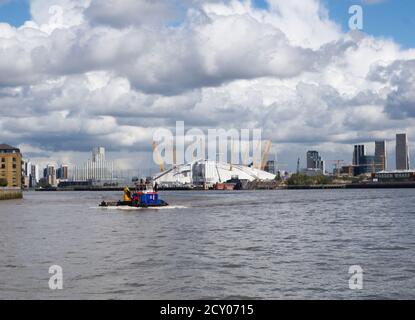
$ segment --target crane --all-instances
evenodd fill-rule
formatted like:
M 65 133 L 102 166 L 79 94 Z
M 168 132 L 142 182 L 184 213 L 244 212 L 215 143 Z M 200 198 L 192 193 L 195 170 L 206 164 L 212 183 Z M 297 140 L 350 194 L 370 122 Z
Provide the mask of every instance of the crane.
M 341 164 L 345 162 L 344 160 L 340 160 L 336 159 L 338 160 L 326 160 L 326 162 L 331 162 L 335 163 L 335 164 L 337 168 L 337 176 L 339 177 L 341 174 Z
M 352 169 L 356 167 L 371 167 L 372 169 L 372 173 L 375 173 L 376 171 L 376 167 L 378 167 L 382 168 L 383 171 L 385 166 L 384 163 L 384 162 L 380 163 L 375 163 L 363 165 L 364 164 L 358 165 L 349 164 L 348 167 L 349 171 L 348 172 L 349 176 L 352 176 Z

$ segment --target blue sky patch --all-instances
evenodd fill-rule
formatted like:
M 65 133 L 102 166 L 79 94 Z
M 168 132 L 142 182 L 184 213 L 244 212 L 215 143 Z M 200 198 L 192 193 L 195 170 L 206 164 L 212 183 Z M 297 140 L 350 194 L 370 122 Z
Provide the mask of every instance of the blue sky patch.
M 356 4 L 362 5 L 363 9 L 363 16 L 364 20 L 363 31 L 368 34 L 381 37 L 392 38 L 404 47 L 408 48 L 415 47 L 415 0 L 384 0 L 379 3 L 373 4 L 361 4 L 365 1 L 351 0 L 323 0 L 329 10 L 329 14 L 331 19 L 342 25 L 344 31 L 348 31 L 348 23 L 350 16 L 348 12 L 350 6 Z
M 29 0 L 7 0 L 5 1 L 0 1 L 0 22 L 4 22 L 17 27 L 23 25 L 25 21 L 31 20 Z
M 396 1 L 388 0 L 384 0 L 379 3 L 368 5 L 363 4 L 365 0 L 322 0 L 329 11 L 330 18 L 340 24 L 345 32 L 348 30 L 348 23 L 350 16 L 347 11 L 351 5 L 361 3 L 364 10 L 364 32 L 376 36 L 391 38 L 403 46 L 407 48 L 415 47 L 415 0 L 402 0 Z M 22 25 L 26 21 L 31 19 L 29 0 L 0 0 L 0 22 L 5 22 L 17 27 Z M 267 9 L 269 6 L 267 0 L 253 0 L 253 4 L 258 8 Z

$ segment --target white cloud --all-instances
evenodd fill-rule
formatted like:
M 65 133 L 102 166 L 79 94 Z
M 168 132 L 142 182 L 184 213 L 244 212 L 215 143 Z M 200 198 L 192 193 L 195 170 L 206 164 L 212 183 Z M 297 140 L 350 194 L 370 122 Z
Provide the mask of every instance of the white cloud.
M 90 5 L 86 11 L 86 15 L 93 24 L 97 24 L 108 25 L 113 27 L 120 28 L 131 26 L 152 25 L 163 25 L 167 24 L 175 18 L 177 14 L 177 10 L 174 5 L 174 1 L 154 0 L 110 0 L 102 1 L 94 0 Z
M 0 141 L 30 146 L 28 153 L 38 154 L 39 150 L 57 150 L 67 162 L 69 152 L 83 152 L 100 143 L 113 150 L 127 150 L 140 151 L 142 160 L 151 149 L 151 133 L 157 126 L 173 126 L 176 120 L 184 120 L 189 126 L 208 127 L 262 127 L 266 137 L 274 140 L 280 150 L 295 157 L 292 150 L 304 150 L 309 146 L 328 150 L 336 143 L 343 144 L 365 141 L 371 137 L 384 138 L 396 131 L 403 131 L 413 126 L 415 116 L 413 66 L 415 50 L 404 50 L 391 40 L 381 39 L 358 33 L 344 34 L 329 17 L 325 7 L 318 0 L 269 0 L 269 11 L 253 7 L 249 1 L 182 1 L 188 8 L 184 13 L 162 0 L 150 6 L 147 0 L 114 2 L 82 0 L 32 0 L 31 7 L 33 20 L 18 28 L 0 23 Z M 50 7 L 56 5 L 62 8 L 61 15 L 51 19 Z M 171 24 L 179 16 L 182 21 Z

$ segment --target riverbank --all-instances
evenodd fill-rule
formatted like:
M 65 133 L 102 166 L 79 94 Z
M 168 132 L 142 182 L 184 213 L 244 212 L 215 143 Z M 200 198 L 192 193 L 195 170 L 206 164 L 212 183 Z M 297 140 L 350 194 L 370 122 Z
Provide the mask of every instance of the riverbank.
M 364 183 L 355 183 L 327 185 L 292 185 L 285 187 L 285 189 L 292 190 L 325 189 L 402 189 L 415 188 L 415 182 L 387 182 L 383 183 L 379 182 L 368 182 Z
M 3 200 L 21 199 L 23 198 L 23 194 L 21 189 L 19 188 L 0 188 L 0 201 Z
M 89 192 L 89 191 L 93 192 L 110 191 L 114 192 L 115 191 L 123 191 L 125 187 L 103 187 L 105 188 L 97 187 L 77 187 L 63 188 L 54 187 L 50 188 L 38 188 L 34 189 L 34 191 L 41 192 L 52 192 L 50 191 L 61 192 L 69 191 L 71 192 L 78 191 Z M 135 187 L 129 187 L 133 189 Z
M 415 188 L 415 182 L 376 182 L 333 184 L 302 185 L 297 185 L 279 186 L 272 182 L 267 184 L 263 181 L 261 184 L 254 186 L 249 185 L 242 188 L 241 190 L 252 191 L 279 190 L 297 190 L 342 189 L 400 189 Z M 52 191 L 59 192 L 71 191 L 72 192 L 77 191 L 90 192 L 88 191 L 97 192 L 107 191 L 118 192 L 123 191 L 124 187 L 106 187 L 102 188 L 96 187 L 92 188 L 84 187 L 74 187 L 70 188 L 51 188 L 37 189 L 34 191 L 48 192 Z M 175 188 L 159 188 L 158 191 L 209 191 L 202 188 L 177 187 Z M 130 186 L 131 190 L 134 190 L 134 186 Z

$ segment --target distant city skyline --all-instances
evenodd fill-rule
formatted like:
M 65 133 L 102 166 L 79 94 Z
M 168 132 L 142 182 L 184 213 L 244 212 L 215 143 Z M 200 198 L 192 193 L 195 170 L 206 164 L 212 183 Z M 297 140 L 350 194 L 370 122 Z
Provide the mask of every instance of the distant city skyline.
M 395 136 L 396 145 L 394 151 L 389 150 L 392 144 L 387 142 L 387 140 L 379 140 L 373 141 L 367 145 L 363 144 L 354 145 L 350 150 L 353 151 L 349 162 L 347 157 L 342 160 L 335 161 L 331 160 L 333 166 L 325 166 L 328 158 L 316 150 L 307 150 L 305 158 L 305 166 L 301 167 L 301 155 L 300 158 L 300 168 L 315 170 L 318 169 L 322 173 L 332 173 L 336 171 L 339 163 L 344 167 L 351 165 L 357 167 L 362 165 L 360 173 L 368 173 L 373 170 L 377 171 L 388 170 L 409 170 L 413 169 L 410 165 L 409 141 L 406 133 L 400 133 Z M 106 161 L 106 148 L 102 147 L 91 147 L 92 158 L 82 165 L 80 164 L 61 164 L 57 169 L 55 165 L 48 164 L 44 170 L 47 173 L 49 167 L 53 167 L 53 175 L 55 179 L 75 181 L 94 180 L 113 181 L 123 179 L 130 179 L 136 177 L 148 177 L 158 173 L 159 170 L 155 164 L 149 169 L 143 167 L 135 169 L 125 170 L 123 175 L 123 170 L 116 168 L 113 161 Z M 295 172 L 292 168 L 295 164 L 284 164 L 281 160 L 275 161 L 275 158 L 279 155 L 271 155 L 269 165 L 275 173 L 276 167 L 281 171 L 288 171 Z M 395 159 L 402 158 L 402 152 L 407 156 L 405 166 L 399 166 L 398 162 L 395 162 L 395 167 L 391 167 L 390 154 L 392 154 Z M 30 168 L 30 175 L 40 169 L 38 165 L 33 165 L 29 159 L 25 164 L 24 168 L 26 175 Z M 59 172 L 61 172 L 65 166 L 65 177 L 59 177 Z M 42 176 L 50 179 L 46 173 Z M 373 155 L 367 154 L 369 150 Z M 56 182 L 52 177 L 52 182 Z M 373 148 L 369 147 L 373 144 Z
M 157 6 L 142 11 L 142 0 L 117 3 L 117 12 L 112 11 L 115 1 L 56 0 L 52 2 L 40 0 L 20 1 L 0 1 L 0 48 L 0 60 L 9 62 L 0 65 L 0 140 L 21 148 L 30 160 L 42 166 L 61 163 L 76 164 L 88 161 L 91 146 L 102 145 L 113 154 L 122 170 L 154 169 L 151 144 L 153 132 L 159 128 L 173 128 L 176 121 L 185 121 L 189 128 L 257 128 L 263 130 L 263 138 L 272 141 L 279 160 L 295 171 L 297 158 L 301 156 L 302 167 L 306 167 L 305 150 L 316 150 L 327 159 L 350 159 L 350 147 L 359 144 L 367 144 L 367 153 L 374 154 L 372 141 L 386 140 L 388 144 L 388 166 L 394 169 L 396 160 L 393 155 L 395 132 L 407 132 L 410 154 L 414 151 L 415 123 L 415 78 L 415 43 L 410 13 L 415 7 L 414 1 L 329 1 L 323 0 L 159 1 Z M 350 4 L 360 4 L 363 10 L 364 22 L 361 32 L 348 30 Z

